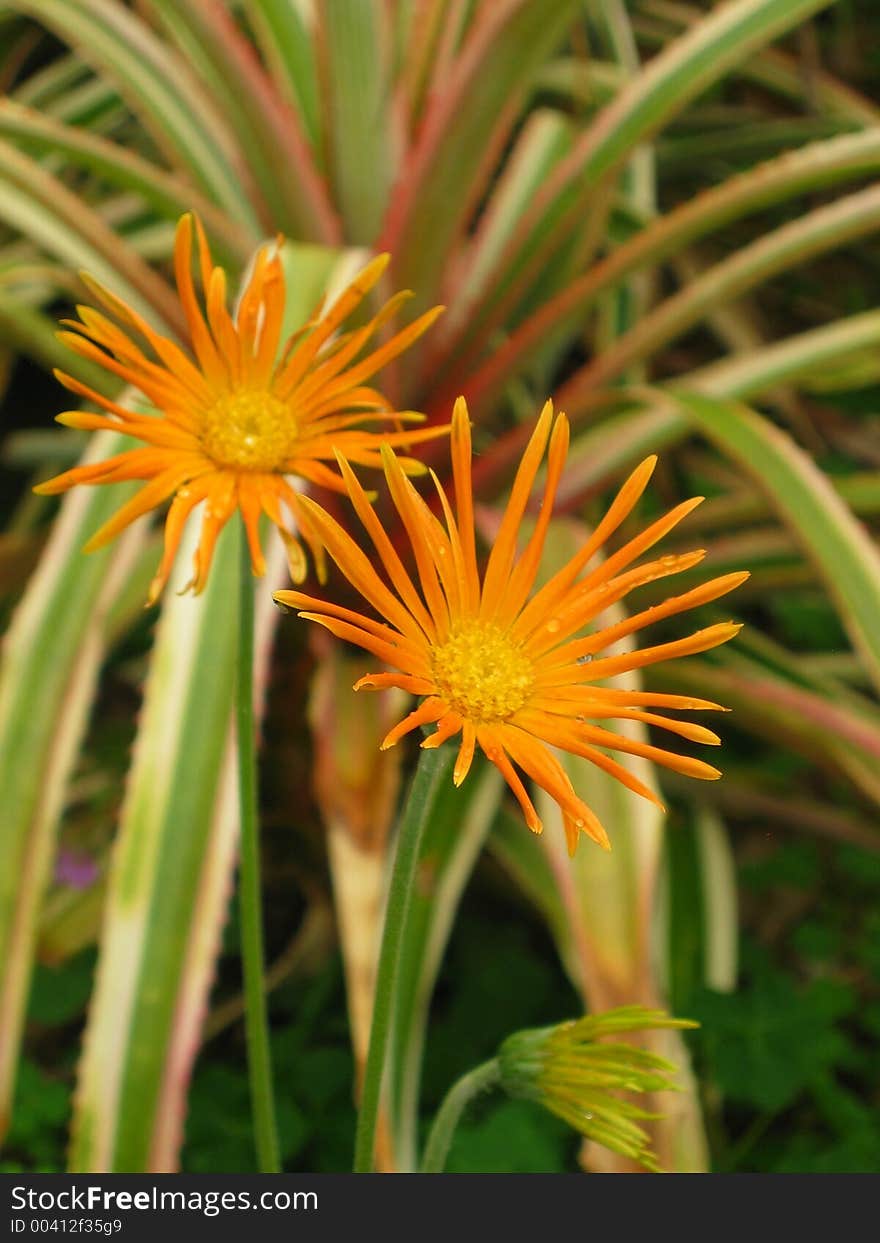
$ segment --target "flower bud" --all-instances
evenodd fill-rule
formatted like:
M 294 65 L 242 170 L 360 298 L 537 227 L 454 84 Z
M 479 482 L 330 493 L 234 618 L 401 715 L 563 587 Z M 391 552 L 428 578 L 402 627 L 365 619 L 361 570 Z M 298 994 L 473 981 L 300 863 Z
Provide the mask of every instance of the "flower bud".
M 637 1033 L 660 1028 L 685 1028 L 697 1026 L 694 1022 L 672 1018 L 663 1012 L 635 1005 L 588 1016 L 550 1027 L 517 1032 L 504 1041 L 498 1054 L 501 1084 L 510 1096 L 537 1102 L 590 1139 L 659 1173 L 659 1166 L 649 1146 L 649 1136 L 639 1123 L 657 1117 L 632 1100 L 632 1095 L 677 1090 L 675 1081 L 676 1067 L 665 1059 L 633 1044 L 607 1039 L 620 1033 Z

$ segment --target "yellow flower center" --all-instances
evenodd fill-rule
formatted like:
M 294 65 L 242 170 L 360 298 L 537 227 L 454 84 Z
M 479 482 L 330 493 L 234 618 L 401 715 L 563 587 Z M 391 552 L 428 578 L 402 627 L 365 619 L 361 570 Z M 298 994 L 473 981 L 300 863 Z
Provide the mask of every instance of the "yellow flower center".
M 200 439 L 205 452 L 217 465 L 245 471 L 278 473 L 284 471 L 286 463 L 294 453 L 298 434 L 297 422 L 289 405 L 267 391 L 245 390 L 224 395 L 205 413 L 200 431 Z
M 511 640 L 507 633 L 494 624 L 472 620 L 460 624 L 446 641 L 433 649 L 432 658 L 434 679 L 439 691 L 457 713 L 475 723 L 493 723 L 505 720 L 523 706 L 533 683 L 533 664 L 520 647 Z

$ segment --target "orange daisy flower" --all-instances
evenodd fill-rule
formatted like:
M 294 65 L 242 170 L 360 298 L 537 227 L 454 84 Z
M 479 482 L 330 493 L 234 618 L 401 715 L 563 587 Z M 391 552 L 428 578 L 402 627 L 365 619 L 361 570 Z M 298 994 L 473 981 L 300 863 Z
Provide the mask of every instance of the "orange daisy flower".
M 543 829 L 517 768 L 550 794 L 561 807 L 570 854 L 574 852 L 581 830 L 608 848 L 608 837 L 594 812 L 578 796 L 551 746 L 587 758 L 632 790 L 656 802 L 655 794 L 604 750 L 643 756 L 679 773 L 712 780 L 721 774 L 709 764 L 615 733 L 596 721 L 637 720 L 699 743 L 718 744 L 718 736 L 702 726 L 661 715 L 653 709 L 719 709 L 719 705 L 691 697 L 607 688 L 599 684 L 612 675 L 713 648 L 737 634 L 739 624 L 718 623 L 677 641 L 593 659 L 612 644 L 650 624 L 722 596 L 744 581 L 748 573 L 730 573 L 592 633 L 584 633 L 600 612 L 638 586 L 689 568 L 701 561 L 704 550 L 639 563 L 637 559 L 685 517 L 703 498 L 680 504 L 593 568 L 593 558 L 634 508 L 654 469 L 656 457 L 649 457 L 633 472 L 582 549 L 541 588 L 532 594 L 568 444 L 568 420 L 546 404 L 524 455 L 482 580 L 477 566 L 472 492 L 470 424 L 462 398 L 453 414 L 451 440 L 455 512 L 432 471 L 445 523 L 441 523 L 415 489 L 390 450 L 382 451 L 388 486 L 413 548 L 419 586 L 411 579 L 348 464 L 339 456 L 348 494 L 375 547 L 388 582 L 338 523 L 307 498 L 303 500 L 314 528 L 338 566 L 382 620 L 292 590 L 275 593 L 276 602 L 374 654 L 394 670 L 362 677 L 354 689 L 397 686 L 423 698 L 418 707 L 388 733 L 381 746 L 388 748 L 413 729 L 436 722 L 437 730 L 420 744 L 430 749 L 461 733 L 454 783 L 465 781 L 477 744 L 505 777 L 534 833 Z M 549 443 L 545 497 L 531 536 L 517 556 L 517 536 L 530 494 Z
M 401 431 L 401 424 L 423 421 L 424 416 L 412 411 L 396 412 L 368 380 L 423 333 L 443 309 L 435 307 L 367 355 L 363 350 L 409 295 L 399 292 L 365 326 L 334 335 L 379 279 L 390 256 L 376 257 L 322 315 L 320 306 L 311 321 L 285 345 L 280 338 L 285 304 L 284 276 L 277 243 L 261 247 L 234 317 L 227 310 L 226 273 L 213 263 L 199 219 L 185 214 L 178 223 L 174 259 L 177 288 L 190 333 L 191 354 L 155 331 L 133 309 L 93 279 L 84 277 L 89 289 L 124 327 L 94 308 L 77 307 L 81 321 L 69 320 L 59 338 L 83 357 L 102 366 L 141 392 L 159 415 L 134 412 L 106 398 L 67 374 L 56 372 L 63 386 L 103 408 L 102 414 L 74 410 L 57 415 L 57 421 L 76 428 L 117 430 L 143 442 L 146 447 L 131 449 L 97 464 L 76 467 L 37 487 L 38 493 L 60 493 L 80 483 L 103 484 L 124 480 L 149 481 L 86 545 L 87 552 L 105 544 L 134 520 L 173 496 L 166 520 L 164 555 L 148 596 L 152 604 L 166 583 L 186 521 L 198 503 L 206 502 L 191 587 L 197 593 L 204 588 L 218 534 L 237 508 L 245 525 L 254 574 L 266 572 L 257 526 L 263 513 L 278 527 L 287 546 L 293 580 L 302 581 L 307 570 L 303 551 L 284 515 L 286 509 L 312 550 L 320 573 L 322 552 L 290 476 L 344 492 L 341 477 L 329 466 L 337 449 L 355 464 L 379 466 L 379 445 L 407 446 L 448 433 L 446 427 Z M 194 225 L 205 305 L 202 310 L 191 275 Z M 404 459 L 408 471 L 424 469 L 416 460 Z M 362 429 L 368 423 L 384 425 L 380 431 Z

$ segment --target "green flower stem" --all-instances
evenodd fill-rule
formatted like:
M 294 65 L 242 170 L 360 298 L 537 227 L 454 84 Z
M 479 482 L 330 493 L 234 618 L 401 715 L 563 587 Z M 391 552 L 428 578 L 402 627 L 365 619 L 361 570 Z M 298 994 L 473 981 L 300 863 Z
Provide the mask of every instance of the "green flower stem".
M 390 883 L 378 968 L 369 1048 L 363 1081 L 355 1144 L 354 1172 L 372 1172 L 377 1124 L 401 956 L 424 829 L 438 791 L 447 777 L 455 748 L 444 745 L 436 749 L 422 750 L 405 809 L 398 827 L 396 851 Z
M 241 842 L 239 890 L 241 946 L 244 981 L 246 1037 L 252 1113 L 259 1170 L 263 1173 L 280 1172 L 280 1163 L 273 1091 L 265 988 L 258 817 L 257 765 L 253 698 L 254 636 L 254 582 L 243 523 L 240 530 L 240 601 L 236 703 Z
M 454 1133 L 464 1111 L 476 1096 L 495 1087 L 500 1081 L 500 1064 L 498 1058 L 493 1058 L 465 1074 L 454 1084 L 445 1097 L 434 1120 L 425 1147 L 421 1168 L 421 1173 L 443 1173 Z

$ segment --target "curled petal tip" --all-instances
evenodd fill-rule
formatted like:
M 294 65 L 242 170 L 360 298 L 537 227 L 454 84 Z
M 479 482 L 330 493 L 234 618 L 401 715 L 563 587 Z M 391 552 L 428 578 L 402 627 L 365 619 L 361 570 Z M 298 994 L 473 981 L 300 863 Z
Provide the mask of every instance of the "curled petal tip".
M 144 609 L 148 609 L 156 605 L 165 586 L 166 581 L 164 577 L 157 575 L 152 581 L 149 588 L 144 605 Z

